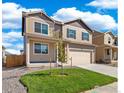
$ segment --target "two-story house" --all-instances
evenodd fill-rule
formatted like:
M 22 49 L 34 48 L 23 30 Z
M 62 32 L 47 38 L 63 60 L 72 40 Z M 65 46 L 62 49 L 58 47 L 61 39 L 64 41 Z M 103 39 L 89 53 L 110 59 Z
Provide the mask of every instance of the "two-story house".
M 111 31 L 105 32 L 106 33 L 95 31 L 94 30 L 93 37 L 93 44 L 96 44 L 97 45 L 96 50 L 96 61 L 98 62 L 102 61 L 103 62 L 112 63 L 113 62 L 117 62 L 118 56 L 118 49 L 117 44 L 118 46 L 118 42 L 117 38 L 118 40 L 117 36 L 114 36 Z
M 57 56 L 58 52 L 58 49 L 56 43 L 58 39 L 54 38 L 56 37 L 56 34 L 54 33 L 59 33 L 59 37 L 64 41 L 65 51 L 66 52 L 68 57 L 68 61 L 67 64 L 70 64 L 70 58 L 72 58 L 72 63 L 73 65 L 84 64 L 94 63 L 95 61 L 95 45 L 92 44 L 92 39 L 93 31 L 80 19 L 76 19 L 71 21 L 65 22 L 63 22 L 57 21 L 51 18 L 45 13 L 41 11 L 39 13 L 39 11 L 37 12 L 23 12 L 22 15 L 22 34 L 24 37 L 24 53 L 26 57 L 26 62 L 27 66 L 41 66 L 48 65 L 50 59 L 53 63 L 57 64 L 58 60 Z

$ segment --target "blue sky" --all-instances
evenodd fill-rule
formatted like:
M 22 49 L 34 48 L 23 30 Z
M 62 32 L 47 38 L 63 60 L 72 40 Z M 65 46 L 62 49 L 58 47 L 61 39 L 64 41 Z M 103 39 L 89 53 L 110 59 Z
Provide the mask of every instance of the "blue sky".
M 21 35 L 21 11 L 29 11 L 29 10 L 33 11 L 42 10 L 46 12 L 49 16 L 57 20 L 63 21 L 70 20 L 81 17 L 83 21 L 93 29 L 100 31 L 105 31 L 103 32 L 110 30 L 116 35 L 117 33 L 117 10 L 117 0 L 3 0 L 3 5 L 2 10 L 3 16 L 2 21 L 3 31 L 2 36 L 3 34 L 2 40 L 3 38 L 3 44 L 7 49 L 8 52 L 19 54 L 19 50 L 22 49 L 23 49 L 23 39 Z

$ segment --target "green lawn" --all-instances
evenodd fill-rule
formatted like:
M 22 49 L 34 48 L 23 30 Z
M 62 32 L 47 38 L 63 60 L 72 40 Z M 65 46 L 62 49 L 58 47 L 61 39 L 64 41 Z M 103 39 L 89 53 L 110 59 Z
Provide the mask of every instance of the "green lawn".
M 69 69 L 71 68 L 67 68 L 63 70 L 65 71 L 64 72 L 68 73 L 68 75 L 60 75 L 60 71 L 62 70 L 58 69 L 52 69 L 52 75 L 49 75 L 49 70 L 39 71 L 27 74 L 21 77 L 20 81 L 28 88 L 28 93 L 78 93 L 95 87 L 93 86 L 100 86 L 111 83 L 117 81 L 117 79 L 112 77 L 101 74 L 87 70 L 79 68 L 75 68 Z

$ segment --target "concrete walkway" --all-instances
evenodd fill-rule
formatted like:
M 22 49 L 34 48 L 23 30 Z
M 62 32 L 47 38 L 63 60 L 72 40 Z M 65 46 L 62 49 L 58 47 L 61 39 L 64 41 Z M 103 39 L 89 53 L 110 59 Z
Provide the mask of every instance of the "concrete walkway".
M 109 65 L 97 64 L 85 64 L 83 65 L 77 65 L 77 67 L 79 67 L 83 68 L 97 72 L 111 76 L 116 77 L 117 77 L 117 67 L 107 66 Z

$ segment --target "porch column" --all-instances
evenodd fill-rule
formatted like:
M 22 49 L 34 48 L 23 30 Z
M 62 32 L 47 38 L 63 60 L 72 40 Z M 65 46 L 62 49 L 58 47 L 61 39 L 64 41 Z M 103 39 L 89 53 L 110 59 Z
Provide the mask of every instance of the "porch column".
M 113 54 L 112 52 L 112 48 L 110 48 L 110 60 L 114 59 L 112 58 Z
M 29 66 L 30 62 L 30 49 L 29 38 L 26 37 L 26 65 Z

